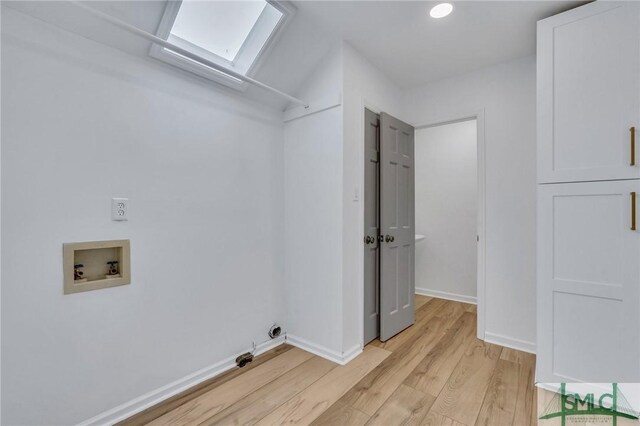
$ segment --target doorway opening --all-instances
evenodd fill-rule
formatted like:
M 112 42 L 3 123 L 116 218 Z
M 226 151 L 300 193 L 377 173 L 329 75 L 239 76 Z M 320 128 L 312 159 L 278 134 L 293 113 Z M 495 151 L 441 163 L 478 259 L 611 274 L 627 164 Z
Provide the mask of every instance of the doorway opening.
M 467 162 L 468 167 L 475 170 L 476 182 L 476 193 L 469 195 L 458 195 L 459 199 L 454 202 L 460 202 L 465 209 L 475 205 L 475 236 L 470 231 L 466 231 L 467 241 L 470 237 L 475 245 L 476 272 L 475 298 L 471 292 L 467 294 L 457 293 L 455 289 L 446 290 L 434 286 L 430 287 L 424 283 L 424 274 L 420 273 L 421 277 L 416 276 L 421 282 L 416 281 L 417 293 L 422 294 L 427 294 L 428 290 L 432 290 L 431 294 L 437 297 L 452 299 L 464 302 L 477 304 L 477 337 L 484 341 L 485 335 L 486 311 L 485 307 L 486 239 L 486 191 L 485 160 L 484 109 L 471 113 L 455 115 L 447 120 L 442 119 L 424 122 L 416 127 L 416 149 L 419 149 L 422 157 L 422 150 L 430 148 L 423 145 L 425 137 L 435 137 L 439 135 L 446 138 L 446 134 L 452 134 L 456 124 L 467 125 L 467 134 L 473 134 L 473 127 L 475 127 L 475 164 L 471 165 Z M 416 246 L 419 250 L 424 251 L 428 249 L 427 244 L 422 244 L 429 237 L 417 229 L 415 233 L 425 235 L 424 240 Z M 453 147 L 446 147 L 449 151 L 449 162 L 455 162 L 459 153 L 453 152 Z M 466 262 L 473 263 L 473 252 L 468 255 Z M 454 261 L 454 267 L 463 260 L 449 259 Z M 422 171 L 416 170 L 416 180 Z M 446 293 L 434 293 L 433 290 L 438 290 Z M 416 190 L 422 191 L 416 184 Z M 474 152 L 471 148 L 467 152 Z M 424 176 L 419 176 L 422 181 Z M 459 175 L 455 175 L 456 181 Z M 460 296 L 470 296 L 468 297 L 455 297 Z
M 416 130 L 415 138 L 416 200 L 415 208 L 417 241 L 416 246 L 416 294 L 449 299 L 469 303 L 477 303 L 477 287 L 478 199 L 477 124 L 476 119 L 437 125 Z

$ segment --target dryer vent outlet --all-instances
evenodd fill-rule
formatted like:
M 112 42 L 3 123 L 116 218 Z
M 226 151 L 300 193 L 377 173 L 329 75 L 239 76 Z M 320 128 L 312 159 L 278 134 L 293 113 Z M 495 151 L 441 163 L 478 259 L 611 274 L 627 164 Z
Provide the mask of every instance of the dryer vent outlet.
M 237 366 L 241 368 L 250 363 L 253 361 L 253 355 L 248 352 L 241 355 L 236 358 L 236 362 Z
M 279 337 L 282 331 L 280 326 L 279 326 L 275 324 L 270 328 L 268 335 L 269 333 L 269 337 L 273 339 Z

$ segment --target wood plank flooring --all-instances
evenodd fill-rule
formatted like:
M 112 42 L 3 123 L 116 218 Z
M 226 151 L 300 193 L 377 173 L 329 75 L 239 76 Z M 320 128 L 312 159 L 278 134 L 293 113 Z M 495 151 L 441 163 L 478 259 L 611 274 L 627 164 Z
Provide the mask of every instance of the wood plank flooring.
M 476 309 L 473 305 L 416 295 L 416 324 L 386 342 L 375 341 L 368 345 L 362 354 L 343 367 L 298 349 L 284 345 L 256 358 L 252 364 L 217 377 L 126 420 L 120 425 L 274 425 L 289 424 L 310 425 L 440 425 L 461 426 L 484 425 L 513 425 L 522 426 L 536 424 L 536 395 L 534 381 L 535 355 L 487 343 L 476 338 Z

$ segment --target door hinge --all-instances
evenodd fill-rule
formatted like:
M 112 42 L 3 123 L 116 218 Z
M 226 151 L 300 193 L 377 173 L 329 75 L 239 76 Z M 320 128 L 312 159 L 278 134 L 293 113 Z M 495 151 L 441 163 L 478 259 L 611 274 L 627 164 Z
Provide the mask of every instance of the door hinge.
M 479 235 L 477 235 L 477 242 L 479 242 Z

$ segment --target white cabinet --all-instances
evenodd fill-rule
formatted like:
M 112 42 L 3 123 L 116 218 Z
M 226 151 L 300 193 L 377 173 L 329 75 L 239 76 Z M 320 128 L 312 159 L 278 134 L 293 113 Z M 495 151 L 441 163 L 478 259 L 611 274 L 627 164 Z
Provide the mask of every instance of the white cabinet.
M 636 382 L 640 381 L 640 255 L 640 232 L 631 229 L 632 219 L 633 192 L 640 194 L 640 181 L 636 180 L 540 185 L 538 196 L 538 382 Z
M 537 101 L 538 141 L 537 335 L 537 382 L 640 382 L 640 232 L 632 229 L 634 204 L 640 192 L 640 152 L 633 158 L 633 137 L 640 132 L 640 4 L 632 2 L 595 2 L 538 22 L 538 97 Z
M 545 183 L 640 178 L 640 166 L 631 166 L 631 127 L 640 128 L 640 4 L 631 2 L 596 2 L 538 22 L 538 183 Z M 640 153 L 637 154 L 636 164 L 640 164 Z

